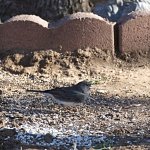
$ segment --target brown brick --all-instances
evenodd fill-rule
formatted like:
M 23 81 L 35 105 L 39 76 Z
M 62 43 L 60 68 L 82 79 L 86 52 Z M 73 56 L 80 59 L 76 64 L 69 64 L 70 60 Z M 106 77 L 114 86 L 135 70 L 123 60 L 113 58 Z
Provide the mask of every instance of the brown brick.
M 61 50 L 62 52 L 75 50 L 81 48 L 85 48 L 89 47 L 93 48 L 96 47 L 102 49 L 106 49 L 114 52 L 114 34 L 113 30 L 114 28 L 114 24 L 109 22 L 98 16 L 91 13 L 77 13 L 64 18 L 54 25 L 55 24 L 49 24 L 49 27 L 47 27 L 48 23 L 40 18 L 36 16 L 32 15 L 25 15 L 17 16 L 17 19 L 13 18 L 7 22 L 0 25 L 0 51 L 5 52 L 6 50 L 23 52 L 22 51 L 30 50 L 28 51 L 41 50 L 52 49 L 57 51 Z
M 121 53 L 123 54 L 127 53 L 130 54 L 147 55 L 150 50 L 150 13 L 146 12 L 145 13 L 141 12 L 133 12 L 128 16 L 124 17 L 119 24 L 119 48 Z

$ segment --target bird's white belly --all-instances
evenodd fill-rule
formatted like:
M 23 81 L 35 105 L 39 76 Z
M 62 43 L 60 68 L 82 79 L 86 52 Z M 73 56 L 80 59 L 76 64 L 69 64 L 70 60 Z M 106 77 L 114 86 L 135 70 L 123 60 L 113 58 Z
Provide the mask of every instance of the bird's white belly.
M 58 104 L 62 104 L 68 106 L 75 106 L 80 104 L 81 103 L 77 103 L 72 101 L 73 102 L 68 102 L 63 100 L 57 99 L 51 94 L 47 93 L 43 93 L 44 95 L 45 96 L 51 99 L 52 99 L 52 101 L 56 102 Z
M 61 104 L 68 106 L 74 106 L 78 105 L 78 103 L 72 102 L 60 101 L 62 100 L 55 99 L 56 103 Z

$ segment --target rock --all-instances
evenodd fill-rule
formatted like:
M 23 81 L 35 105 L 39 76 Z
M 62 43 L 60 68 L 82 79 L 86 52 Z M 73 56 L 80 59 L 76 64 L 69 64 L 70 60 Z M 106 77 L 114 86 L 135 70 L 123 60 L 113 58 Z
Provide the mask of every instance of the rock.
M 11 129 L 3 128 L 5 129 L 1 129 L 0 132 L 0 138 L 5 139 L 3 138 L 11 137 L 15 136 L 16 133 L 16 129 Z
M 51 143 L 53 139 L 53 136 L 51 134 L 47 133 L 48 134 L 44 135 L 44 141 L 48 143 Z
M 135 12 L 138 11 L 145 11 L 143 12 L 148 11 L 150 11 L 150 1 L 148 0 L 140 0 L 142 1 L 137 0 L 134 2 L 130 2 L 130 6 L 129 4 L 127 8 L 123 10 L 122 15 L 123 16 L 127 15 L 132 12 L 135 11 Z
M 2 89 L 1 91 L 0 89 L 0 95 L 4 94 L 3 93 Z
M 68 14 L 71 14 L 75 12 L 90 12 L 91 10 L 91 2 L 88 0 L 45 0 L 36 0 L 36 3 L 35 1 L 27 0 L 21 1 L 13 0 L 0 0 L 0 14 L 2 21 L 5 21 L 13 16 L 21 14 L 35 14 L 48 21 L 52 20 L 56 20 Z
M 97 14 L 102 17 L 106 18 L 110 21 L 117 22 L 124 16 L 125 16 L 134 11 L 150 11 L 150 1 L 148 0 L 143 0 L 139 1 L 139 0 L 132 1 L 116 0 L 110 0 L 106 3 L 97 3 L 93 9 L 93 11 L 96 15 Z
M 123 2 L 123 0 L 110 0 L 106 3 L 102 3 L 102 4 L 100 3 L 96 4 L 94 8 L 93 7 L 93 12 L 98 15 L 109 20 L 110 21 L 117 22 L 117 21 L 121 16 L 123 6 L 124 8 L 125 6 Z

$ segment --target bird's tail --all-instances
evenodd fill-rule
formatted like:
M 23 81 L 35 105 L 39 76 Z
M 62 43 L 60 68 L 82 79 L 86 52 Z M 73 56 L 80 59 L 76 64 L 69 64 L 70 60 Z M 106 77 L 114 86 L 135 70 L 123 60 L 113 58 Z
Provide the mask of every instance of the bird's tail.
M 44 91 L 36 90 L 26 90 L 26 92 L 33 92 L 40 93 L 44 93 Z
M 96 100 L 90 96 L 89 95 L 89 100 Z

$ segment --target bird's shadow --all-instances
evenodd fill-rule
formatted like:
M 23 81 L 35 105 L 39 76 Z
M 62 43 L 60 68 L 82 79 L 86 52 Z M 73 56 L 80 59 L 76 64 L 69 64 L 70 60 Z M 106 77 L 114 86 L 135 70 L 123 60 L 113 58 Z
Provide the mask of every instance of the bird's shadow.
M 106 134 L 96 135 L 98 136 L 85 135 L 79 136 L 81 135 L 75 135 L 77 136 L 72 135 L 66 136 L 61 138 L 56 136 L 57 137 L 53 137 L 51 136 L 47 137 L 47 135 L 43 134 L 34 134 L 26 132 L 23 133 L 22 131 L 18 131 L 12 137 L 8 137 L 0 138 L 0 149 L 7 150 L 33 149 L 42 150 L 47 149 L 52 150 L 50 149 L 59 150 L 68 150 L 73 149 L 74 145 L 78 150 L 88 149 L 92 147 L 93 148 L 96 150 L 97 149 L 104 149 L 106 150 L 112 148 L 117 148 L 125 146 L 141 146 L 145 147 L 150 148 L 150 140 L 147 136 L 147 138 L 143 138 L 137 135 L 138 136 L 127 136 L 129 135 L 123 136 L 111 136 Z M 91 143 L 90 145 L 89 147 L 89 143 Z M 80 143 L 85 143 L 83 144 Z M 19 138 L 19 142 L 18 140 Z
M 96 97 L 91 99 L 87 104 L 92 106 L 96 105 L 97 106 L 109 106 L 110 108 L 114 108 L 116 106 L 122 107 L 126 107 L 127 109 L 127 107 L 139 105 L 140 107 L 140 105 L 144 105 L 146 106 L 150 105 L 150 97 L 147 97 L 143 98 L 132 96 L 134 97 L 120 97 L 114 96 L 108 97 L 101 95 L 97 96 Z
M 51 103 L 43 103 L 42 105 L 42 101 L 41 97 L 35 100 L 34 97 L 31 99 L 26 99 L 26 97 L 22 97 L 21 99 L 14 101 L 14 98 L 6 97 L 2 97 L 1 95 L 0 100 L 0 110 L 1 112 L 5 111 L 8 114 L 12 114 L 9 116 L 4 116 L 13 119 L 13 113 L 15 118 L 15 116 L 14 112 L 18 112 L 23 115 L 27 116 L 31 116 L 31 115 L 36 113 L 45 114 L 55 114 L 60 113 L 56 110 L 61 110 L 61 111 L 65 108 L 67 112 L 74 114 L 75 111 L 80 111 L 85 107 L 93 109 L 97 109 L 97 111 L 101 111 L 102 110 L 98 108 L 109 108 L 105 111 L 110 110 L 117 111 L 118 113 L 119 109 L 118 108 L 126 109 L 126 111 L 136 109 L 136 107 L 145 107 L 149 110 L 150 103 L 150 99 L 148 98 L 134 98 L 136 97 L 128 98 L 119 98 L 113 97 L 113 96 L 108 98 L 104 96 L 98 96 L 91 100 L 87 103 L 81 106 L 73 107 L 66 107 L 59 105 Z M 101 148 L 107 147 L 111 147 L 128 146 L 133 145 L 140 146 L 144 145 L 145 146 L 149 146 L 150 140 L 149 141 L 150 132 L 145 135 L 141 136 L 137 134 L 132 134 L 126 133 L 128 134 L 120 135 L 111 135 L 107 134 L 103 135 L 107 138 L 97 142 L 93 142 L 91 146 Z M 18 148 L 23 147 L 24 149 L 27 147 L 31 148 L 36 147 L 37 149 L 41 149 L 53 147 L 49 144 L 49 141 L 47 145 L 37 146 L 37 145 L 33 143 L 29 144 L 25 143 L 19 143 L 17 146 Z M 34 139 L 33 141 L 34 141 L 38 140 L 35 138 L 41 137 L 41 139 L 43 139 L 45 135 L 40 135 L 28 133 L 26 132 L 22 134 L 19 130 L 17 134 L 19 134 L 25 137 L 28 135 Z M 67 136 L 64 138 L 59 138 L 55 137 L 54 139 L 60 141 L 60 142 L 64 141 L 68 142 L 68 146 L 72 147 L 73 141 L 69 141 L 70 137 L 71 136 Z M 2 145 L 4 150 L 5 146 L 9 146 L 9 138 L 4 138 L 6 139 L 1 139 L 1 147 Z M 64 144 L 59 147 L 59 148 L 54 146 L 54 148 L 59 149 L 64 148 L 62 149 L 67 149 L 66 145 Z M 95 139 L 100 138 L 101 134 L 100 136 L 92 136 L 94 140 Z M 74 139 L 79 138 L 81 137 L 75 136 L 71 138 Z M 83 145 L 77 148 L 82 150 Z M 53 109 L 55 107 L 58 109 Z M 89 136 L 91 135 L 87 135 L 85 136 Z M 83 135 L 83 137 L 81 139 L 85 137 Z

